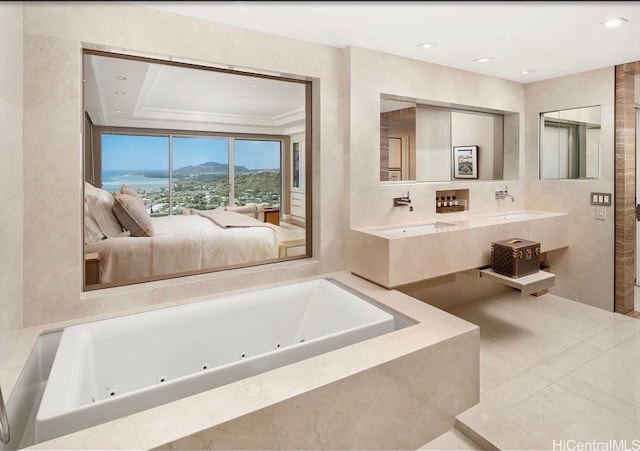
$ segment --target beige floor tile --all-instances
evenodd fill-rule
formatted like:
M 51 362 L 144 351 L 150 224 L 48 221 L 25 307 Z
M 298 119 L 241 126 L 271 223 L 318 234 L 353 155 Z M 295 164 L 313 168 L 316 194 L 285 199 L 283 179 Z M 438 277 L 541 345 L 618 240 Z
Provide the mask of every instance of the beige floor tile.
M 526 370 L 509 359 L 481 349 L 480 352 L 480 393 L 483 393 L 492 388 L 500 384 Z
M 539 363 L 574 346 L 580 342 L 580 340 L 551 330 L 539 325 L 528 324 L 515 327 L 498 327 L 487 334 L 487 338 L 491 339 L 515 351 L 523 354 L 535 360 Z
M 567 374 L 592 360 L 605 352 L 603 349 L 583 342 L 560 353 L 544 361 L 543 364 L 562 373 Z
M 565 376 L 558 380 L 557 384 L 562 386 L 579 395 L 617 414 L 622 416 L 631 421 L 640 424 L 640 408 L 636 407 L 633 403 L 616 397 L 609 393 L 594 387 L 571 376 Z
M 481 333 L 480 342 L 480 346 L 481 350 L 504 358 L 524 368 L 530 368 L 537 365 L 537 361 L 523 354 L 513 350 L 495 341 L 485 337 L 484 338 Z
M 593 440 L 609 444 L 614 440 L 628 448 L 640 443 L 640 321 L 551 295 L 528 299 L 512 293 L 505 294 L 452 309 L 452 313 L 480 326 L 480 349 L 481 392 L 480 403 L 456 417 L 456 425 L 478 443 L 503 449 L 550 449 L 571 446 L 568 439 L 588 446 Z
M 552 384 L 492 418 L 485 422 L 482 418 L 474 418 L 475 424 L 470 424 L 467 418 L 467 424 L 499 449 L 554 449 L 554 443 L 558 446 L 562 441 L 566 443 L 571 440 L 582 443 L 595 441 L 604 442 L 616 439 L 626 441 L 630 448 L 633 440 L 640 436 L 640 426 L 557 384 Z
M 570 373 L 572 377 L 590 385 L 609 394 L 632 403 L 636 406 L 640 408 L 640 357 L 636 356 L 633 352 L 619 347 L 614 347 L 577 369 Z
M 585 343 L 603 349 L 609 349 L 629 339 L 639 333 L 636 323 L 640 323 L 640 321 L 629 317 L 628 320 L 620 318 L 617 318 L 614 325 L 586 340 Z
M 618 346 L 631 352 L 636 356 L 640 357 L 640 334 L 636 334 L 630 338 L 619 343 Z
M 471 411 L 475 410 L 481 414 L 487 413 L 489 411 L 499 413 L 513 406 L 542 389 L 551 384 L 551 380 L 533 372 L 529 371 L 525 371 L 485 392 L 480 394 L 480 403 L 465 412 L 461 415 L 465 415 Z

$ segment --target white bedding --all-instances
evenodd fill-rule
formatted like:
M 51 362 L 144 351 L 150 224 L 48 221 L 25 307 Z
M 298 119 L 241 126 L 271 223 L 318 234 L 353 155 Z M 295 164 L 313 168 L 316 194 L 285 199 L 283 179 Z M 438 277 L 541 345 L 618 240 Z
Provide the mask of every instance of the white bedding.
M 100 259 L 100 283 L 111 283 L 144 279 L 157 276 L 268 260 L 278 257 L 278 237 L 276 231 L 268 224 L 256 220 L 251 226 L 222 228 L 210 220 L 199 215 L 176 215 L 152 218 L 154 234 L 152 237 L 113 237 L 85 246 L 85 253 L 98 252 Z

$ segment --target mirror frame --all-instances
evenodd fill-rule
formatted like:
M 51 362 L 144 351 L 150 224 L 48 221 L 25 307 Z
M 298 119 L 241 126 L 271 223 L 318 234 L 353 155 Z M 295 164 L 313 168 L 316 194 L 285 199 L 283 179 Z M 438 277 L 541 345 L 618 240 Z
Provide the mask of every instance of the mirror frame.
M 305 148 L 305 255 L 277 258 L 263 261 L 180 272 L 157 276 L 134 279 L 130 281 L 93 284 L 86 285 L 87 269 L 84 258 L 85 245 L 84 241 L 85 215 L 81 213 L 82 273 L 82 291 L 86 292 L 122 286 L 127 286 L 162 280 L 166 280 L 242 268 L 254 267 L 287 261 L 313 258 L 313 245 L 312 241 L 313 231 L 313 135 L 313 82 L 306 77 L 292 78 L 292 76 L 262 74 L 258 68 L 255 72 L 209 66 L 205 62 L 191 63 L 113 52 L 82 48 L 82 61 L 88 55 L 92 55 L 158 64 L 244 76 L 263 78 L 279 81 L 303 84 L 305 88 L 305 128 L 304 132 Z M 83 126 L 82 149 L 82 183 L 80 211 L 84 212 L 84 205 L 85 193 L 84 187 L 85 173 L 87 169 L 86 152 L 86 146 L 91 146 L 95 137 L 88 131 L 93 127 L 105 129 L 109 128 L 123 130 L 127 127 L 94 126 L 85 110 L 85 91 L 83 82 L 80 95 Z M 225 132 L 188 130 L 175 130 L 182 134 L 196 136 L 209 136 L 213 137 L 221 135 L 243 137 L 264 137 L 268 135 Z M 156 128 L 154 129 L 136 129 L 163 132 L 168 130 Z M 84 65 L 82 63 L 82 79 L 85 80 Z M 288 152 L 290 148 L 285 148 L 282 152 Z M 285 135 L 276 135 L 282 139 Z

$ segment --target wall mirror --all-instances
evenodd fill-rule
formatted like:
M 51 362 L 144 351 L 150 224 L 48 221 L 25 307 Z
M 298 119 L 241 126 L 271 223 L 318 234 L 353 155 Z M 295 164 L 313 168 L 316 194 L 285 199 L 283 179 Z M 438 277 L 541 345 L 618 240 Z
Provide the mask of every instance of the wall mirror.
M 311 256 L 310 191 L 307 187 L 311 172 L 310 143 L 310 112 L 311 83 L 306 81 L 86 50 L 83 55 L 84 149 L 84 246 L 85 290 L 136 283 Z
M 382 94 L 380 101 L 380 181 L 447 181 L 459 179 L 500 180 L 505 177 L 505 166 L 507 161 L 514 162 L 517 169 L 518 142 L 517 137 L 517 115 L 491 111 L 466 109 L 462 106 L 428 104 L 406 99 L 400 100 L 394 97 Z M 476 153 L 472 168 L 467 168 L 468 162 L 460 163 L 457 159 L 456 149 L 467 148 L 473 147 Z M 460 176 L 458 164 L 464 164 L 464 169 L 470 169 L 472 177 Z
M 586 179 L 599 178 L 600 133 L 601 121 L 601 106 L 591 106 L 587 107 L 540 113 L 540 145 L 539 149 L 540 163 L 540 179 Z

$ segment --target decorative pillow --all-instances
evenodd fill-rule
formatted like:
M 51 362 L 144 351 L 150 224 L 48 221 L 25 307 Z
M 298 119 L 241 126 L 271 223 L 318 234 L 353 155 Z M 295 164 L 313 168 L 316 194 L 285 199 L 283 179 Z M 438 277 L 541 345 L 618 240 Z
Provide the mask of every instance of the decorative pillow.
M 149 237 L 153 235 L 153 226 L 151 217 L 146 210 L 142 201 L 128 194 L 116 193 L 113 211 L 126 230 L 130 231 L 132 237 Z
M 113 196 L 107 191 L 95 187 L 85 181 L 85 199 L 89 211 L 95 220 L 99 228 L 106 237 L 112 237 L 116 236 L 122 232 L 122 226 L 115 215 L 113 210 L 114 200 Z
M 98 242 L 106 237 L 100 229 L 95 219 L 89 210 L 86 200 L 85 199 L 84 206 L 84 240 L 85 244 L 93 243 Z
M 130 187 L 125 184 L 124 183 L 121 187 L 119 192 L 123 194 L 127 194 L 132 196 L 139 200 L 142 204 L 145 204 L 143 200 L 135 189 Z

